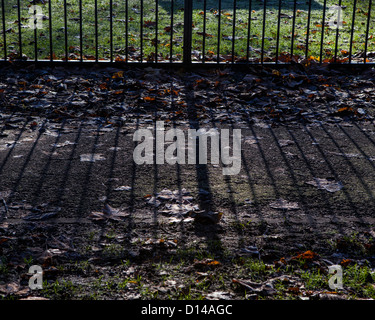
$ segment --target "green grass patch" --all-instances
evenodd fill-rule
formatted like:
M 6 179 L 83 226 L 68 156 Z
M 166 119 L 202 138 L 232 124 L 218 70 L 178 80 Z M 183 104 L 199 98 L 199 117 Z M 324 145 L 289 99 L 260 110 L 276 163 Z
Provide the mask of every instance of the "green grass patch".
M 8 57 L 18 57 L 20 52 L 19 37 L 21 31 L 22 53 L 30 59 L 35 59 L 34 45 L 37 41 L 37 59 L 49 59 L 51 55 L 55 59 L 65 59 L 67 50 L 69 60 L 92 60 L 96 58 L 103 60 L 156 61 L 182 60 L 183 36 L 184 4 L 182 0 L 160 0 L 157 7 L 155 1 L 147 0 L 112 0 L 112 13 L 110 7 L 110 0 L 97 0 L 97 18 L 95 14 L 95 0 L 89 0 L 74 0 L 66 1 L 66 19 L 64 13 L 64 0 L 52 0 L 48 3 L 40 5 L 44 14 L 43 27 L 35 32 L 29 25 L 31 14 L 29 1 L 21 0 L 19 14 L 16 0 L 10 0 L 5 2 L 5 36 Z M 192 60 L 212 60 L 231 61 L 233 49 L 235 62 L 248 58 L 256 62 L 263 56 L 265 61 L 273 61 L 277 54 L 285 59 L 291 51 L 292 41 L 294 55 L 319 60 L 322 49 L 322 59 L 329 61 L 335 56 L 342 61 L 348 58 L 351 43 L 353 55 L 364 51 L 368 18 L 370 13 L 369 26 L 368 51 L 373 51 L 375 44 L 372 38 L 374 28 L 375 6 L 368 13 L 368 1 L 359 2 L 355 11 L 355 18 L 353 38 L 351 42 L 353 3 L 348 0 L 342 0 L 342 26 L 338 31 L 335 25 L 322 25 L 324 9 L 322 0 L 312 0 L 310 15 L 308 2 L 298 2 L 294 11 L 294 0 L 284 1 L 280 11 L 277 0 L 268 0 L 265 13 L 263 4 L 259 1 L 251 1 L 251 9 L 248 1 L 237 0 L 235 13 L 233 1 L 223 0 L 219 12 L 219 1 L 207 0 L 205 8 L 203 0 L 194 0 Z M 335 23 L 337 11 L 329 9 L 336 3 L 332 0 L 328 0 L 325 13 L 326 17 L 325 21 Z M 4 33 L 0 38 L 0 49 L 4 47 Z M 321 45 L 323 30 L 323 48 Z M 80 36 L 82 27 L 82 40 Z

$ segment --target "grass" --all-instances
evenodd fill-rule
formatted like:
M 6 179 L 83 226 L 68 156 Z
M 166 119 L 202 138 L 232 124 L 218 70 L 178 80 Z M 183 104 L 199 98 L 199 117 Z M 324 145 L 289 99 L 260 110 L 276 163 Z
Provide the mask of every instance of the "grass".
M 212 251 L 196 244 L 182 248 L 178 248 L 169 256 L 162 257 L 158 255 L 140 264 L 129 259 L 125 260 L 116 259 L 106 267 L 93 265 L 87 260 L 72 262 L 62 268 L 56 267 L 60 271 L 58 276 L 44 282 L 40 295 L 52 299 L 121 299 L 130 296 L 146 299 L 203 300 L 211 293 L 219 291 L 230 292 L 238 298 L 247 299 L 254 299 L 254 294 L 232 280 L 241 279 L 263 284 L 271 279 L 281 278 L 273 281 L 273 286 L 276 291 L 275 295 L 269 296 L 258 295 L 257 299 L 293 300 L 308 296 L 312 299 L 321 293 L 331 292 L 328 282 L 331 276 L 323 266 L 306 263 L 303 259 L 299 261 L 295 260 L 282 267 L 275 264 L 268 264 L 255 258 L 234 256 L 231 252 L 224 250 L 217 250 L 219 244 L 214 241 L 208 247 L 217 249 Z M 348 299 L 375 298 L 375 275 L 372 269 L 364 263 L 358 264 L 348 259 L 343 266 L 343 280 L 344 290 L 338 293 Z M 354 233 L 344 239 L 347 248 L 357 250 L 360 240 L 358 234 Z M 122 254 L 116 246 L 114 250 L 104 250 L 102 255 L 119 258 Z M 220 262 L 213 265 L 205 263 L 211 259 Z M 294 282 L 290 282 L 282 276 L 291 276 Z M 113 234 L 110 230 L 105 237 L 113 238 Z
M 121 299 L 130 294 L 141 299 L 202 300 L 212 292 L 221 291 L 235 293 L 237 298 L 252 299 L 252 292 L 248 292 L 238 284 L 233 282 L 233 279 L 243 279 L 258 283 L 263 283 L 271 279 L 281 277 L 272 283 L 276 293 L 271 296 L 258 295 L 258 299 L 294 300 L 304 296 L 312 296 L 332 291 L 327 283 L 331 275 L 318 266 L 311 266 L 307 268 L 305 264 L 291 264 L 282 269 L 272 264 L 267 264 L 257 259 L 245 257 L 235 258 L 228 256 L 221 256 L 221 265 L 215 268 L 207 266 L 203 269 L 194 269 L 190 272 L 180 271 L 191 269 L 193 261 L 203 258 L 201 253 L 186 249 L 176 252 L 173 260 L 156 262 L 144 265 L 128 261 L 109 266 L 111 273 L 99 272 L 94 268 L 89 268 L 88 263 L 76 264 L 67 269 L 56 278 L 44 281 L 43 288 L 38 294 L 47 298 L 56 300 L 65 299 Z M 370 298 L 375 298 L 375 275 L 372 269 L 365 264 L 351 263 L 343 267 L 343 279 L 344 291 L 340 291 L 339 294 L 344 294 L 347 299 Z M 85 276 L 77 281 L 77 277 L 81 268 L 85 270 Z M 281 276 L 292 276 L 292 279 L 297 279 L 296 283 L 290 282 Z M 134 269 L 134 273 L 128 273 L 129 268 Z
M 0 276 L 3 275 L 7 275 L 9 271 L 9 270 L 7 266 L 7 262 L 5 257 L 1 257 L 0 255 Z
M 88 60 L 98 59 L 103 60 L 155 61 L 156 57 L 159 61 L 182 60 L 183 34 L 184 4 L 182 0 L 171 1 L 159 0 L 158 8 L 155 1 L 147 0 L 97 0 L 98 43 L 96 41 L 95 0 L 82 0 L 82 8 L 79 0 L 51 0 L 51 9 L 48 3 L 41 5 L 44 15 L 49 18 L 43 21 L 43 28 L 34 32 L 29 26 L 29 1 L 20 0 L 20 10 L 22 53 L 30 59 L 35 59 L 35 39 L 37 43 L 37 59 L 49 59 L 51 55 L 50 42 L 52 46 L 52 55 L 54 59 L 65 59 L 67 50 L 68 59 L 74 60 L 82 58 Z M 280 13 L 280 24 L 278 24 L 279 11 L 278 0 L 268 0 L 265 15 L 262 2 L 255 0 L 251 1 L 251 8 L 249 12 L 249 1 L 237 0 L 235 15 L 233 9 L 233 1 L 221 0 L 221 13 L 219 13 L 219 0 L 194 0 L 192 60 L 216 60 L 220 49 L 220 60 L 232 61 L 232 48 L 235 61 L 248 58 L 259 62 L 264 47 L 263 57 L 266 62 L 276 58 L 276 48 L 284 61 L 291 50 L 293 32 L 293 54 L 302 58 L 307 54 L 310 59 L 319 60 L 321 48 L 323 5 L 323 0 L 311 0 L 311 15 L 308 14 L 308 1 L 298 2 L 294 12 L 294 0 L 283 1 Z M 338 33 L 336 26 L 324 26 L 322 58 L 327 61 L 336 56 L 343 61 L 347 58 L 350 50 L 353 9 L 353 3 L 349 0 L 343 0 L 343 24 Z M 10 0 L 5 3 L 5 33 L 8 57 L 20 56 L 17 0 Z M 353 54 L 364 52 L 368 15 L 368 1 L 359 1 L 356 9 L 352 49 Z M 370 16 L 368 51 L 373 51 L 375 44 L 371 36 L 374 30 L 375 5 Z M 336 1 L 327 0 L 326 21 L 335 21 L 335 12 L 329 9 Z M 0 35 L 0 47 L 4 47 L 4 35 Z M 64 5 L 67 1 L 66 20 L 64 16 Z M 110 17 L 110 3 L 112 3 L 112 24 Z M 82 40 L 79 36 L 82 25 Z M 307 29 L 308 20 L 310 22 L 308 34 Z M 217 32 L 220 21 L 220 34 Z M 293 29 L 294 16 L 295 20 L 294 34 Z M 113 37 L 109 36 L 112 28 Z M 206 1 L 206 11 L 203 5 Z M 338 39 L 336 48 L 336 34 Z M 80 19 L 82 13 L 82 24 Z

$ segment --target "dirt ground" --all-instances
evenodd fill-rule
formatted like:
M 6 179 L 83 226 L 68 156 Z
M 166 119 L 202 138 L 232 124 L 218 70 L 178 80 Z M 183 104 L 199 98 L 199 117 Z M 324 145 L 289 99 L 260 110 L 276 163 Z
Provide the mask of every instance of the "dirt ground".
M 29 70 L 29 78 L 25 79 L 25 72 L 12 67 L 1 71 L 3 107 L 1 111 L 0 170 L 0 294 L 5 299 L 143 299 L 316 299 L 371 299 L 375 297 L 373 270 L 375 262 L 374 188 L 375 182 L 375 133 L 372 115 L 372 69 L 359 73 L 336 73 L 337 78 L 325 69 L 309 71 L 300 68 L 287 70 L 285 74 L 293 74 L 287 87 L 275 83 L 283 76 L 278 70 L 237 72 L 212 70 L 207 73 L 168 71 L 167 82 L 159 79 L 160 90 L 171 88 L 168 97 L 161 96 L 156 86 L 136 87 L 141 73 L 148 82 L 159 81 L 146 76 L 156 71 L 125 70 L 125 75 L 116 69 L 70 70 Z M 166 131 L 173 126 L 186 131 L 193 128 L 241 129 L 241 171 L 238 175 L 224 176 L 221 164 L 150 164 L 136 165 L 133 159 L 135 129 L 147 128 L 154 132 L 155 120 L 164 120 Z M 58 88 L 68 79 L 75 79 L 77 73 L 93 87 L 102 85 L 98 92 L 107 94 L 103 100 L 82 105 L 59 95 Z M 330 264 L 344 267 L 344 289 L 332 290 L 328 284 Z M 30 265 L 40 265 L 43 270 L 43 289 L 31 290 L 28 285 Z M 124 83 L 121 102 L 109 100 L 118 89 L 103 88 L 103 79 L 112 79 L 112 85 L 118 76 Z M 43 90 L 49 85 L 38 80 L 48 77 L 57 83 L 49 86 L 49 93 L 56 91 L 57 95 L 45 100 L 30 89 Z M 233 88 L 224 102 L 217 80 Z M 70 97 L 80 93 L 79 83 L 67 83 L 73 87 Z M 9 80 L 9 74 L 20 75 L 14 83 Z M 310 80 L 298 84 L 300 74 Z M 100 75 L 97 81 L 89 76 L 98 71 Z M 354 88 L 344 88 L 345 78 Z M 243 86 L 246 77 L 253 87 Z M 19 97 L 29 90 L 28 97 Z

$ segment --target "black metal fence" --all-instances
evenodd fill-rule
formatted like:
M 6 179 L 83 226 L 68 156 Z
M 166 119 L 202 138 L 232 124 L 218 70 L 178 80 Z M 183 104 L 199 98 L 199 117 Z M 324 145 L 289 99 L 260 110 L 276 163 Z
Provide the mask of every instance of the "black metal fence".
M 373 41 L 374 19 L 372 0 L 324 0 L 308 0 L 302 3 L 296 0 L 68 0 L 1 0 L 1 34 L 0 46 L 3 61 L 87 62 L 166 63 L 178 63 L 235 64 L 244 63 L 263 64 L 267 63 L 276 64 L 298 62 L 365 64 L 372 63 L 375 56 L 375 38 Z

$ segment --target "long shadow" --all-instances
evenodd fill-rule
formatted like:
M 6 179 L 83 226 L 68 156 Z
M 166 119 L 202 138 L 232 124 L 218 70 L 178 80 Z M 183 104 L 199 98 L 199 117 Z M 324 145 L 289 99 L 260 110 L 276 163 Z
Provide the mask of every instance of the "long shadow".
M 157 157 L 156 151 L 154 152 L 153 171 L 154 178 L 153 185 L 153 194 L 155 201 L 153 208 L 153 226 L 152 224 L 153 229 L 154 239 L 157 239 L 158 235 L 158 224 L 159 226 L 158 219 L 158 208 L 156 205 L 158 189 L 159 175 L 158 171 L 159 167 L 157 163 L 156 162 L 156 155 Z M 154 133 L 156 137 L 157 127 L 157 123 L 156 125 L 157 119 L 157 111 L 155 107 L 154 116 Z M 156 139 L 153 140 L 154 145 L 153 146 L 153 150 L 156 150 Z
M 106 195 L 106 201 L 110 202 L 112 193 L 114 177 L 114 172 L 116 160 L 118 152 L 119 139 L 120 135 L 121 128 L 119 124 L 117 127 L 115 136 L 114 141 L 113 149 L 109 171 L 107 182 Z
M 248 121 L 248 126 L 252 134 L 256 139 L 257 143 L 256 144 L 257 148 L 262 160 L 266 172 L 266 176 L 269 178 L 271 187 L 272 187 L 275 200 L 280 200 L 283 198 L 281 192 L 282 184 L 277 182 L 277 180 L 271 170 L 270 159 L 267 159 L 266 153 L 263 149 L 261 141 L 258 137 L 253 125 L 249 118 Z M 292 220 L 292 216 L 288 210 L 282 209 L 280 213 L 283 219 L 283 227 L 287 229 L 289 234 L 293 234 L 295 229 L 299 230 L 298 229 L 291 220 Z M 277 140 L 276 143 L 281 153 L 282 157 L 288 168 L 292 178 L 292 181 L 295 182 L 296 180 L 290 165 L 283 152 Z M 268 125 L 268 129 L 275 140 L 275 137 L 270 124 Z M 265 234 L 268 230 L 268 226 L 264 232 Z M 300 199 L 303 198 L 300 194 Z M 303 206 L 304 202 L 301 200 Z M 310 220 L 311 224 L 313 222 Z M 301 208 L 304 209 L 304 207 Z
M 251 175 L 248 162 L 242 146 L 241 147 L 241 166 L 245 172 L 247 179 L 246 179 L 252 195 L 251 206 L 248 210 L 255 213 L 260 222 L 261 229 L 266 228 L 260 232 L 267 232 L 267 224 L 262 213 L 262 209 L 257 194 L 254 181 Z M 236 203 L 233 194 L 235 192 L 235 188 L 233 188 L 231 180 L 231 176 L 227 176 L 223 179 L 225 179 L 229 193 L 229 198 L 231 210 L 234 215 L 237 222 L 240 222 L 240 217 L 239 219 Z M 225 101 L 228 121 L 233 132 L 235 128 L 234 124 L 235 122 L 232 117 L 232 110 L 230 110 L 230 107 L 226 102 L 230 100 L 225 97 L 223 100 Z M 243 228 L 238 229 L 239 235 L 239 240 L 238 244 L 240 248 L 243 247 L 246 241 L 246 236 Z M 252 124 L 248 114 L 245 110 L 246 117 L 246 121 L 248 128 L 252 127 Z M 259 145 L 259 139 L 255 136 L 255 137 Z
M 130 192 L 129 199 L 127 203 L 129 215 L 126 220 L 126 224 L 125 228 L 126 236 L 124 240 L 121 245 L 125 250 L 123 254 L 114 259 L 114 260 L 126 258 L 133 257 L 130 248 L 132 247 L 131 240 L 133 236 L 133 231 L 135 231 L 135 224 L 134 220 L 135 208 L 135 191 L 136 187 L 137 165 L 133 160 L 132 162 L 131 171 Z M 109 172 L 109 181 L 112 181 L 114 170 L 115 172 L 115 165 L 118 152 L 117 148 L 119 144 L 121 128 L 120 124 L 116 132 L 114 147 L 114 151 L 112 156 L 111 165 Z M 108 183 L 106 193 L 106 198 L 105 202 L 110 203 L 111 197 L 112 183 Z M 104 236 L 105 231 L 109 225 L 104 223 L 101 227 L 100 235 L 99 240 Z M 140 116 L 141 115 L 137 114 L 135 131 L 139 129 L 140 121 Z M 137 143 L 134 140 L 132 150 L 136 147 Z
M 128 204 L 128 210 L 130 214 L 126 220 L 124 225 L 122 221 L 120 222 L 116 222 L 116 226 L 121 223 L 121 226 L 125 226 L 126 236 L 121 244 L 122 247 L 126 249 L 131 248 L 131 244 L 132 232 L 134 229 L 135 195 L 136 168 L 136 164 L 133 160 L 132 164 L 131 177 L 130 187 L 131 185 L 130 194 L 130 198 Z M 114 176 L 116 161 L 118 157 L 118 148 L 120 139 L 121 127 L 120 123 L 118 123 L 114 140 L 113 149 L 107 182 L 106 194 L 105 198 L 104 203 L 110 204 L 112 195 Z M 102 239 L 108 227 L 115 225 L 111 224 L 101 224 L 99 239 Z M 128 258 L 129 251 L 125 250 L 122 254 L 110 260 L 121 260 L 124 258 Z M 136 131 L 139 127 L 139 117 L 137 117 L 136 127 Z M 133 150 L 134 150 L 136 141 L 134 143 Z
M 78 220 L 82 218 L 86 208 L 88 199 L 89 191 L 89 183 L 91 178 L 93 166 L 94 166 L 94 161 L 90 161 L 88 164 L 88 169 L 87 167 L 86 173 L 83 177 L 81 185 L 83 189 L 80 196 L 80 201 L 76 210 Z M 94 155 L 97 148 L 100 135 L 100 132 L 101 124 L 98 124 L 98 126 L 96 130 L 96 134 L 90 154 Z
M 120 131 L 121 127 L 119 125 L 116 130 L 114 141 L 113 151 L 109 168 L 109 172 L 106 184 L 105 200 L 103 202 L 108 205 L 111 201 L 112 190 L 114 178 L 114 171 L 118 150 L 119 139 Z M 106 229 L 107 225 L 103 224 L 101 227 L 100 235 L 100 239 L 104 236 Z M 97 136 L 95 140 L 95 141 L 92 153 L 94 154 L 95 147 L 97 142 L 98 136 Z M 87 182 L 90 178 L 90 173 L 88 173 L 87 176 Z M 92 167 L 90 162 L 90 166 L 88 172 L 91 172 Z
M 57 206 L 61 206 L 63 203 L 63 199 L 66 192 L 67 184 L 69 180 L 70 173 L 72 165 L 72 161 L 76 153 L 80 139 L 81 139 L 82 129 L 82 125 L 83 127 L 84 120 L 82 120 L 78 129 L 78 130 L 71 152 L 70 151 L 69 161 L 68 161 L 64 171 L 63 172 L 63 176 L 61 185 L 59 187 L 57 192 L 58 196 L 56 201 L 57 205 Z
M 3 170 L 11 155 L 14 149 L 22 135 L 26 128 L 27 124 L 30 121 L 26 120 L 23 125 L 20 129 L 20 131 L 10 149 L 2 162 L 1 166 L 0 167 L 0 175 L 2 174 Z M 8 201 L 7 197 L 3 197 L 5 198 L 1 199 L 5 211 L 4 214 L 1 214 L 0 221 L 3 219 L 7 218 L 8 210 L 7 201 Z M 4 125 L 3 126 L 0 131 L 0 134 L 3 134 L 4 130 L 6 130 L 9 121 L 12 117 L 14 114 L 13 112 L 5 121 Z
M 176 178 L 178 194 L 179 216 L 181 216 L 183 211 L 182 207 L 183 203 L 182 180 L 182 172 L 180 163 L 176 160 Z M 184 244 L 186 239 L 185 227 L 182 218 L 179 224 L 179 228 L 180 234 L 179 243 L 180 243 Z M 171 110 L 173 110 L 175 106 L 174 95 L 175 94 L 171 94 L 171 98 L 170 103 Z M 173 81 L 171 81 L 170 86 L 170 92 L 173 93 L 175 89 L 173 83 Z M 173 124 L 173 128 L 177 129 L 177 124 L 175 118 L 172 123 Z
M 12 153 L 15 147 L 20 139 L 22 135 L 26 129 L 27 126 L 30 121 L 26 119 L 23 125 L 20 129 L 20 131 L 16 138 L 14 142 L 0 166 L 0 174 L 1 174 Z M 6 124 L 5 124 L 3 128 L 4 128 L 5 131 Z
M 58 134 L 52 147 L 48 157 L 40 175 L 40 178 L 38 183 L 34 191 L 34 195 L 32 200 L 31 203 L 33 206 L 36 206 L 39 198 L 41 194 L 42 188 L 46 181 L 46 177 L 50 167 L 51 162 L 53 157 L 53 153 L 56 151 L 58 142 L 60 141 L 61 137 L 61 130 L 63 130 L 66 121 L 64 119 L 62 124 L 58 132 Z
M 269 126 L 269 130 L 271 135 L 272 136 L 283 160 L 286 166 L 292 183 L 295 187 L 296 193 L 297 191 L 299 201 L 298 202 L 301 207 L 302 211 L 304 212 L 308 219 L 311 226 L 313 226 L 315 232 L 320 233 L 316 228 L 316 224 L 313 218 L 308 214 L 309 210 L 308 204 L 305 198 L 301 189 L 298 185 L 298 180 L 292 166 L 280 144 L 279 140 L 271 126 Z
M 200 209 L 207 211 L 215 211 L 215 206 L 210 184 L 209 171 L 206 164 L 199 164 L 199 139 L 196 139 L 196 162 L 195 167 L 197 180 L 198 196 L 199 205 Z M 220 255 L 223 251 L 222 243 L 218 234 L 220 227 L 216 225 L 203 225 L 199 223 L 195 223 L 195 233 L 199 236 L 203 236 L 206 238 L 207 248 L 209 252 Z M 192 83 L 185 83 L 185 100 L 187 104 L 187 109 L 189 125 L 190 129 L 199 130 L 200 127 L 194 102 L 194 91 Z
M 7 118 L 3 118 L 4 120 L 4 124 L 0 130 L 0 133 L 2 133 L 6 130 L 7 126 L 8 123 L 13 121 L 11 120 L 16 114 L 16 113 L 14 110 Z
M 176 178 L 178 194 L 178 203 L 180 212 L 179 216 L 183 215 L 182 214 L 183 208 L 182 210 L 183 200 L 182 181 L 181 170 L 181 166 L 177 161 L 176 164 Z M 186 237 L 184 224 L 182 218 L 181 223 L 179 223 L 180 238 L 179 242 L 181 243 L 185 243 L 185 241 Z M 177 128 L 176 124 L 174 121 L 173 124 L 174 128 Z
M 257 147 L 263 163 L 265 167 L 266 173 L 268 177 L 270 180 L 270 184 L 273 190 L 274 195 L 276 200 L 277 199 L 281 199 L 282 197 L 278 186 L 275 178 L 271 171 L 269 160 L 267 158 L 260 141 L 259 140 L 257 136 L 257 134 L 252 124 L 251 125 L 250 123 L 249 128 L 252 134 L 258 142 L 256 145 Z M 282 209 L 282 213 L 285 223 L 285 225 L 288 226 L 290 225 L 289 216 L 284 209 L 283 211 Z
M 353 121 L 352 124 L 354 126 L 369 140 L 367 141 L 370 141 L 373 146 L 375 146 L 375 142 L 371 136 L 360 127 L 357 123 Z
M 332 165 L 323 149 L 322 149 L 312 133 L 307 126 L 304 126 L 305 132 L 309 135 L 311 139 L 315 144 L 315 146 L 321 155 L 322 159 L 323 159 L 332 175 L 337 182 L 341 180 L 333 165 Z M 346 198 L 353 213 L 355 213 L 355 216 L 359 216 L 356 214 L 358 209 L 353 201 L 352 197 L 348 191 L 345 187 L 341 190 Z M 337 149 L 342 153 L 342 149 L 337 142 L 322 124 L 320 126 L 326 134 L 328 138 L 332 141 Z M 366 191 L 366 185 L 363 180 L 354 167 L 350 161 L 346 157 L 346 161 L 351 170 L 355 173 Z M 336 216 L 335 212 L 331 211 L 334 215 L 335 218 Z M 329 202 L 328 199 L 327 197 L 327 202 Z
M 241 153 L 242 167 L 243 167 L 247 177 L 247 182 L 249 186 L 253 201 L 254 208 L 258 218 L 262 222 L 264 222 L 264 218 L 261 211 L 261 208 L 255 186 L 255 182 L 253 178 L 251 176 L 248 162 L 244 153 L 244 151 L 242 147 L 241 149 Z M 242 110 L 242 112 L 247 115 L 246 116 L 245 120 L 247 124 L 248 127 L 252 126 L 252 122 L 249 114 L 246 110 Z M 259 143 L 259 139 L 256 138 L 256 142 Z
M 371 161 L 370 156 L 366 154 L 366 153 L 359 145 L 353 137 L 351 137 L 349 133 L 339 124 L 337 124 L 337 127 L 347 136 L 350 141 L 356 148 L 360 153 L 365 160 L 369 163 L 373 170 L 375 170 L 375 165 L 373 161 Z M 360 177 L 359 173 L 356 172 L 358 177 L 359 176 L 361 180 L 361 184 L 362 184 L 365 190 L 371 199 L 374 205 L 375 205 L 375 199 L 374 194 L 371 188 L 363 181 L 362 177 Z M 363 133 L 362 129 L 360 131 Z M 342 155 L 345 156 L 345 154 Z
M 196 147 L 196 156 L 195 167 L 197 175 L 197 182 L 199 197 L 199 204 L 201 209 L 208 211 L 214 211 L 214 206 L 212 197 L 212 193 L 210 185 L 209 175 L 209 171 L 207 165 L 199 163 L 199 139 L 196 139 L 197 142 Z M 201 128 L 200 127 L 195 106 L 194 103 L 194 99 L 190 91 L 187 95 L 187 109 L 190 129 L 193 129 L 197 131 Z M 192 89 L 187 88 L 191 91 Z
M 34 142 L 28 154 L 27 155 L 23 165 L 17 178 L 14 184 L 12 189 L 11 194 L 9 197 L 10 200 L 15 196 L 18 188 L 20 184 L 25 172 L 28 165 L 31 159 L 35 149 L 42 135 L 43 130 L 39 130 L 37 137 Z M 40 129 L 43 129 L 46 123 L 46 119 L 42 124 Z
M 356 176 L 363 188 L 369 196 L 373 203 L 375 204 L 375 199 L 372 191 L 363 179 L 363 178 L 357 170 L 350 160 L 345 154 L 345 153 L 331 134 L 325 127 L 322 123 L 320 126 L 332 141 L 338 150 L 343 156 L 348 166 L 351 170 Z M 353 203 L 352 198 L 349 193 L 344 187 L 343 190 L 346 196 L 349 201 L 354 213 L 358 213 L 358 209 L 357 206 Z M 350 137 L 342 127 L 339 127 L 347 136 L 362 154 L 363 152 L 356 142 Z M 356 218 L 360 216 L 356 214 Z M 373 168 L 375 168 L 373 164 L 372 163 Z
M 304 151 L 294 134 L 290 129 L 286 129 L 289 134 L 292 140 L 300 153 L 302 158 L 306 165 L 306 167 L 310 173 L 311 177 L 317 177 L 317 175 L 309 160 L 308 160 Z M 315 146 L 316 146 L 323 159 L 327 162 L 326 156 L 320 147 L 316 142 L 316 140 L 312 134 L 307 130 L 306 130 L 311 140 L 315 142 Z M 329 207 L 329 201 L 327 193 L 323 190 L 318 189 L 319 194 L 320 192 L 320 197 L 326 205 L 326 207 Z M 332 174 L 336 177 L 337 177 L 335 171 L 332 166 L 328 162 L 327 164 Z
M 137 168 L 137 164 L 133 161 L 132 160 L 131 179 L 130 185 L 131 189 L 130 191 L 129 206 L 130 217 L 129 224 L 129 228 L 133 228 L 134 222 L 135 202 L 135 188 L 136 182 Z M 137 114 L 136 125 L 135 130 L 139 130 L 140 120 L 140 116 L 141 115 Z M 134 150 L 137 144 L 136 140 L 135 142 L 134 140 L 132 150 Z
M 223 178 L 226 184 L 230 209 L 231 212 L 234 217 L 236 223 L 239 223 L 240 221 L 238 214 L 236 202 L 233 196 L 233 195 L 235 191 L 232 185 L 232 181 L 231 176 L 227 175 L 223 177 Z M 218 131 L 221 130 L 217 127 L 216 122 L 214 116 L 215 113 L 213 112 L 212 107 L 209 105 L 207 106 L 208 110 L 207 109 L 210 119 L 210 124 L 211 122 L 213 128 Z M 243 230 L 239 228 L 239 246 L 243 245 Z M 219 152 L 220 156 L 222 154 L 221 145 L 220 143 L 219 145 Z M 230 121 L 232 130 L 234 129 L 233 122 L 231 122 Z M 228 116 L 230 117 L 230 113 L 228 112 Z M 228 101 L 225 98 L 224 101 Z M 227 105 L 227 110 L 228 110 L 228 106 Z M 242 152 L 241 155 L 242 157 Z

